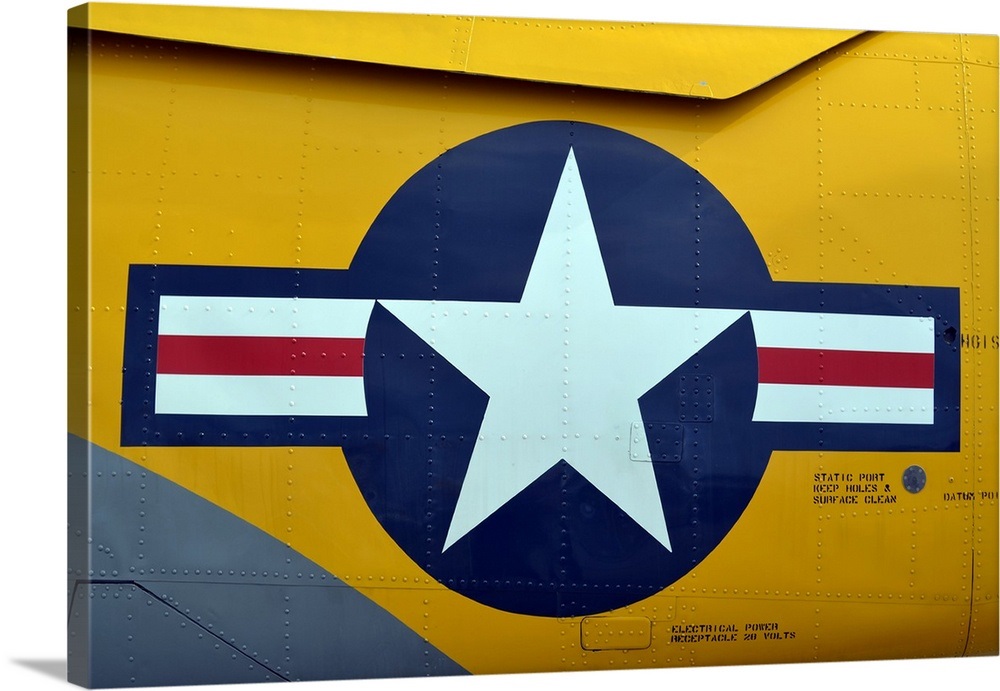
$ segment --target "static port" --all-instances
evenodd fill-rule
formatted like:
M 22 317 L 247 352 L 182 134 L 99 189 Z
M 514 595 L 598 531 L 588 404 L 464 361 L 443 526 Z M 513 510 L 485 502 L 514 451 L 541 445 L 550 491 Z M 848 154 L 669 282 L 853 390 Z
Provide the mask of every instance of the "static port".
M 927 478 L 926 473 L 922 467 L 914 465 L 909 467 L 904 471 L 902 479 L 904 488 L 909 492 L 915 494 L 920 492 L 925 487 Z

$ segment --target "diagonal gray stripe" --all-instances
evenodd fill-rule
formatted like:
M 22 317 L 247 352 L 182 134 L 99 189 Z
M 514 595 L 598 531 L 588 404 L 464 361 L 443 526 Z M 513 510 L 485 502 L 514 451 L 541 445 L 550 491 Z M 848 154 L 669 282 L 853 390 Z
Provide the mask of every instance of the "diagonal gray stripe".
M 71 435 L 69 442 L 70 479 L 69 546 L 70 568 L 70 667 L 78 669 L 75 680 L 85 684 L 81 656 L 89 657 L 89 686 L 219 683 L 287 678 L 297 680 L 463 674 L 464 670 L 381 607 L 318 566 L 259 529 L 193 493 L 113 453 Z

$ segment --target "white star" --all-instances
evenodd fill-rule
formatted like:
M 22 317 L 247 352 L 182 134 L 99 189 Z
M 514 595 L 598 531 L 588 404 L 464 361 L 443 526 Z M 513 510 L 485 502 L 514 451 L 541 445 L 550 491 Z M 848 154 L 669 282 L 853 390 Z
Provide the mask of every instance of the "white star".
M 443 548 L 443 552 L 561 460 L 565 460 L 669 551 L 670 540 L 651 462 L 630 460 L 630 424 L 642 421 L 638 399 L 747 311 L 625 306 L 615 306 L 574 153 L 570 149 L 520 301 L 516 303 L 487 302 L 384 300 L 379 302 L 490 397 Z M 639 449 L 649 455 L 645 435 L 640 433 Z

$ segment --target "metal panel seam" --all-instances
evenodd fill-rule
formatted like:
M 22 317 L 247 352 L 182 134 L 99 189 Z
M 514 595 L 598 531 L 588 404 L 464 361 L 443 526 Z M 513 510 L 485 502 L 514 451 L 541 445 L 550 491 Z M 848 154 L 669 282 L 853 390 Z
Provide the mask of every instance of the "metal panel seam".
M 974 194 L 973 190 L 974 182 L 973 163 L 969 145 L 969 77 L 965 46 L 965 34 L 959 34 L 957 38 L 959 45 L 959 62 L 962 72 L 961 86 L 962 94 L 962 110 L 964 158 L 969 177 L 969 183 L 966 188 L 967 218 L 966 222 L 970 233 L 975 233 Z M 968 615 L 965 642 L 962 651 L 962 656 L 967 656 L 972 635 L 972 623 L 975 611 L 976 546 L 973 542 L 970 546 L 970 574 L 968 604 Z M 975 273 L 974 263 L 970 260 L 968 269 L 971 286 L 969 300 L 970 317 L 974 323 L 977 298 L 974 281 Z M 977 428 L 974 417 L 969 415 L 969 424 L 972 428 L 970 435 L 970 462 L 975 463 Z M 971 534 L 975 537 L 976 519 L 975 500 L 970 507 Z M 972 366 L 970 390 L 974 390 L 974 380 L 978 379 L 975 364 Z M 975 362 L 979 355 L 974 350 L 970 359 Z M 973 489 L 975 489 L 975 480 L 976 474 L 973 470 Z
M 472 15 L 471 20 L 471 25 L 466 43 L 464 54 L 464 61 L 461 68 L 464 73 L 468 73 L 468 66 L 470 62 L 470 58 L 473 40 L 475 32 L 477 17 Z

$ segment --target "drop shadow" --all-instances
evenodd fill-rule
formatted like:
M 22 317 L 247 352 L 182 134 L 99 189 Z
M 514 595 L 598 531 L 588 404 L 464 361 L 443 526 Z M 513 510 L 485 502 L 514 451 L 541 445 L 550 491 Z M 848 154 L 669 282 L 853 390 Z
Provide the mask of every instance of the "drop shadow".
M 49 677 L 62 681 L 67 680 L 67 661 L 64 659 L 12 659 L 13 663 L 32 670 Z

